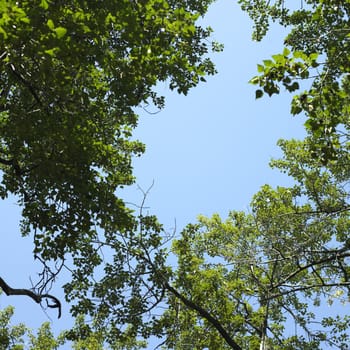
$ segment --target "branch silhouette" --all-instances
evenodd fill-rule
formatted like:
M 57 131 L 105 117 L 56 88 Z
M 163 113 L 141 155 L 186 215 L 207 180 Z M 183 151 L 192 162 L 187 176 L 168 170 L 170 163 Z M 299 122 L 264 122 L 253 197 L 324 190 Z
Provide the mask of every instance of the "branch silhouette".
M 22 295 L 27 296 L 34 300 L 35 302 L 40 304 L 41 303 L 43 299 L 50 299 L 53 303 L 51 304 L 47 303 L 47 307 L 52 308 L 57 308 L 58 310 L 58 318 L 62 317 L 61 316 L 61 303 L 58 298 L 52 295 L 48 294 L 38 294 L 28 289 L 19 289 L 11 288 L 0 276 L 0 286 L 4 292 L 7 296 L 16 295 Z

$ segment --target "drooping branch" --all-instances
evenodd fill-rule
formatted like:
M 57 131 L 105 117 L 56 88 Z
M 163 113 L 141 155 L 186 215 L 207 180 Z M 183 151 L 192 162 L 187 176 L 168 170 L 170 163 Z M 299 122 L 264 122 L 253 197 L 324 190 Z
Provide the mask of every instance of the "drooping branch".
M 52 295 L 48 294 L 38 294 L 28 289 L 19 289 L 11 288 L 0 276 L 0 286 L 4 292 L 7 296 L 16 295 L 22 295 L 27 296 L 34 300 L 35 302 L 40 304 L 41 303 L 43 299 L 48 299 L 52 301 L 53 303 L 51 304 L 47 303 L 48 308 L 57 308 L 58 310 L 58 318 L 62 317 L 61 316 L 61 303 L 58 298 Z

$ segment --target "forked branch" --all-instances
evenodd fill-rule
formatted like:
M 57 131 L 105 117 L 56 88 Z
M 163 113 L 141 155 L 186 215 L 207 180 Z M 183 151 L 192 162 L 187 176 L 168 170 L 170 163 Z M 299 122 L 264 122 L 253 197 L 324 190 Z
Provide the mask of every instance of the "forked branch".
M 61 316 L 61 302 L 55 296 L 48 294 L 38 294 L 28 289 L 19 289 L 11 288 L 0 276 L 0 286 L 4 292 L 7 296 L 16 295 L 22 295 L 27 296 L 34 300 L 35 302 L 40 304 L 43 300 L 44 299 L 48 299 L 52 301 L 53 303 L 51 304 L 47 303 L 47 307 L 52 308 L 57 308 L 58 310 L 58 318 L 62 317 Z

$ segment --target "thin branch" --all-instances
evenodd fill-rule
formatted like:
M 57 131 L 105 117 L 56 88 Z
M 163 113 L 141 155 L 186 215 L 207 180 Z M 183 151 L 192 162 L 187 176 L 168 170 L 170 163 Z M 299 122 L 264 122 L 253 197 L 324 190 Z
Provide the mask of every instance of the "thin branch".
M 305 291 L 311 289 L 321 288 L 336 287 L 348 287 L 350 286 L 350 282 L 338 282 L 336 283 L 314 284 L 303 286 L 284 285 L 280 285 L 280 287 L 290 288 L 289 290 L 285 290 L 268 296 L 263 298 L 263 300 L 269 300 L 278 298 L 284 295 L 289 295 L 287 294 L 295 293 L 301 291 Z
M 291 273 L 282 280 L 283 281 L 279 281 L 274 285 L 272 285 L 270 290 L 276 289 L 277 288 L 293 278 L 303 271 L 315 266 L 323 264 L 336 259 L 341 258 L 350 257 L 350 252 L 345 250 L 347 248 L 345 247 L 334 254 L 334 252 L 332 255 L 317 261 L 313 261 L 303 266 L 301 266 L 296 270 Z
M 10 64 L 8 65 L 10 70 L 17 79 L 28 89 L 38 104 L 40 105 L 42 104 L 40 99 L 38 95 L 31 84 L 23 77 L 21 73 L 18 72 L 13 64 Z

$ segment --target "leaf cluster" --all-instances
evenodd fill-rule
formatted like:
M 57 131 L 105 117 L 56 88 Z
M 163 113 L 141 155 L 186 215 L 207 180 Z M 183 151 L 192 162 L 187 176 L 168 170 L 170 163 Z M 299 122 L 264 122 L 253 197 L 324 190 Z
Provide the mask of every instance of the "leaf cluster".
M 287 6 L 287 2 L 283 1 L 268 2 L 266 1 L 240 1 L 242 7 L 254 21 L 256 28 L 262 28 L 259 35 L 256 31 L 259 40 L 266 34 L 270 21 L 277 21 L 289 31 L 284 41 L 285 47 L 282 54 L 278 54 L 258 65 L 259 75 L 251 79 L 251 83 L 260 86 L 256 93 L 256 97 L 261 98 L 265 92 L 270 96 L 279 93 L 281 84 L 291 93 L 306 87 L 306 89 L 293 97 L 291 104 L 291 114 L 296 115 L 302 113 L 306 116 L 305 128 L 314 139 L 314 155 L 325 163 L 335 160 L 341 140 L 339 130 L 348 128 L 347 121 L 349 117 L 348 84 L 349 76 L 349 57 L 348 53 L 350 29 L 348 20 L 350 12 L 350 5 L 348 1 L 323 1 L 313 0 L 305 1 L 305 5 L 297 9 Z M 259 8 L 259 11 L 254 11 L 255 7 Z

